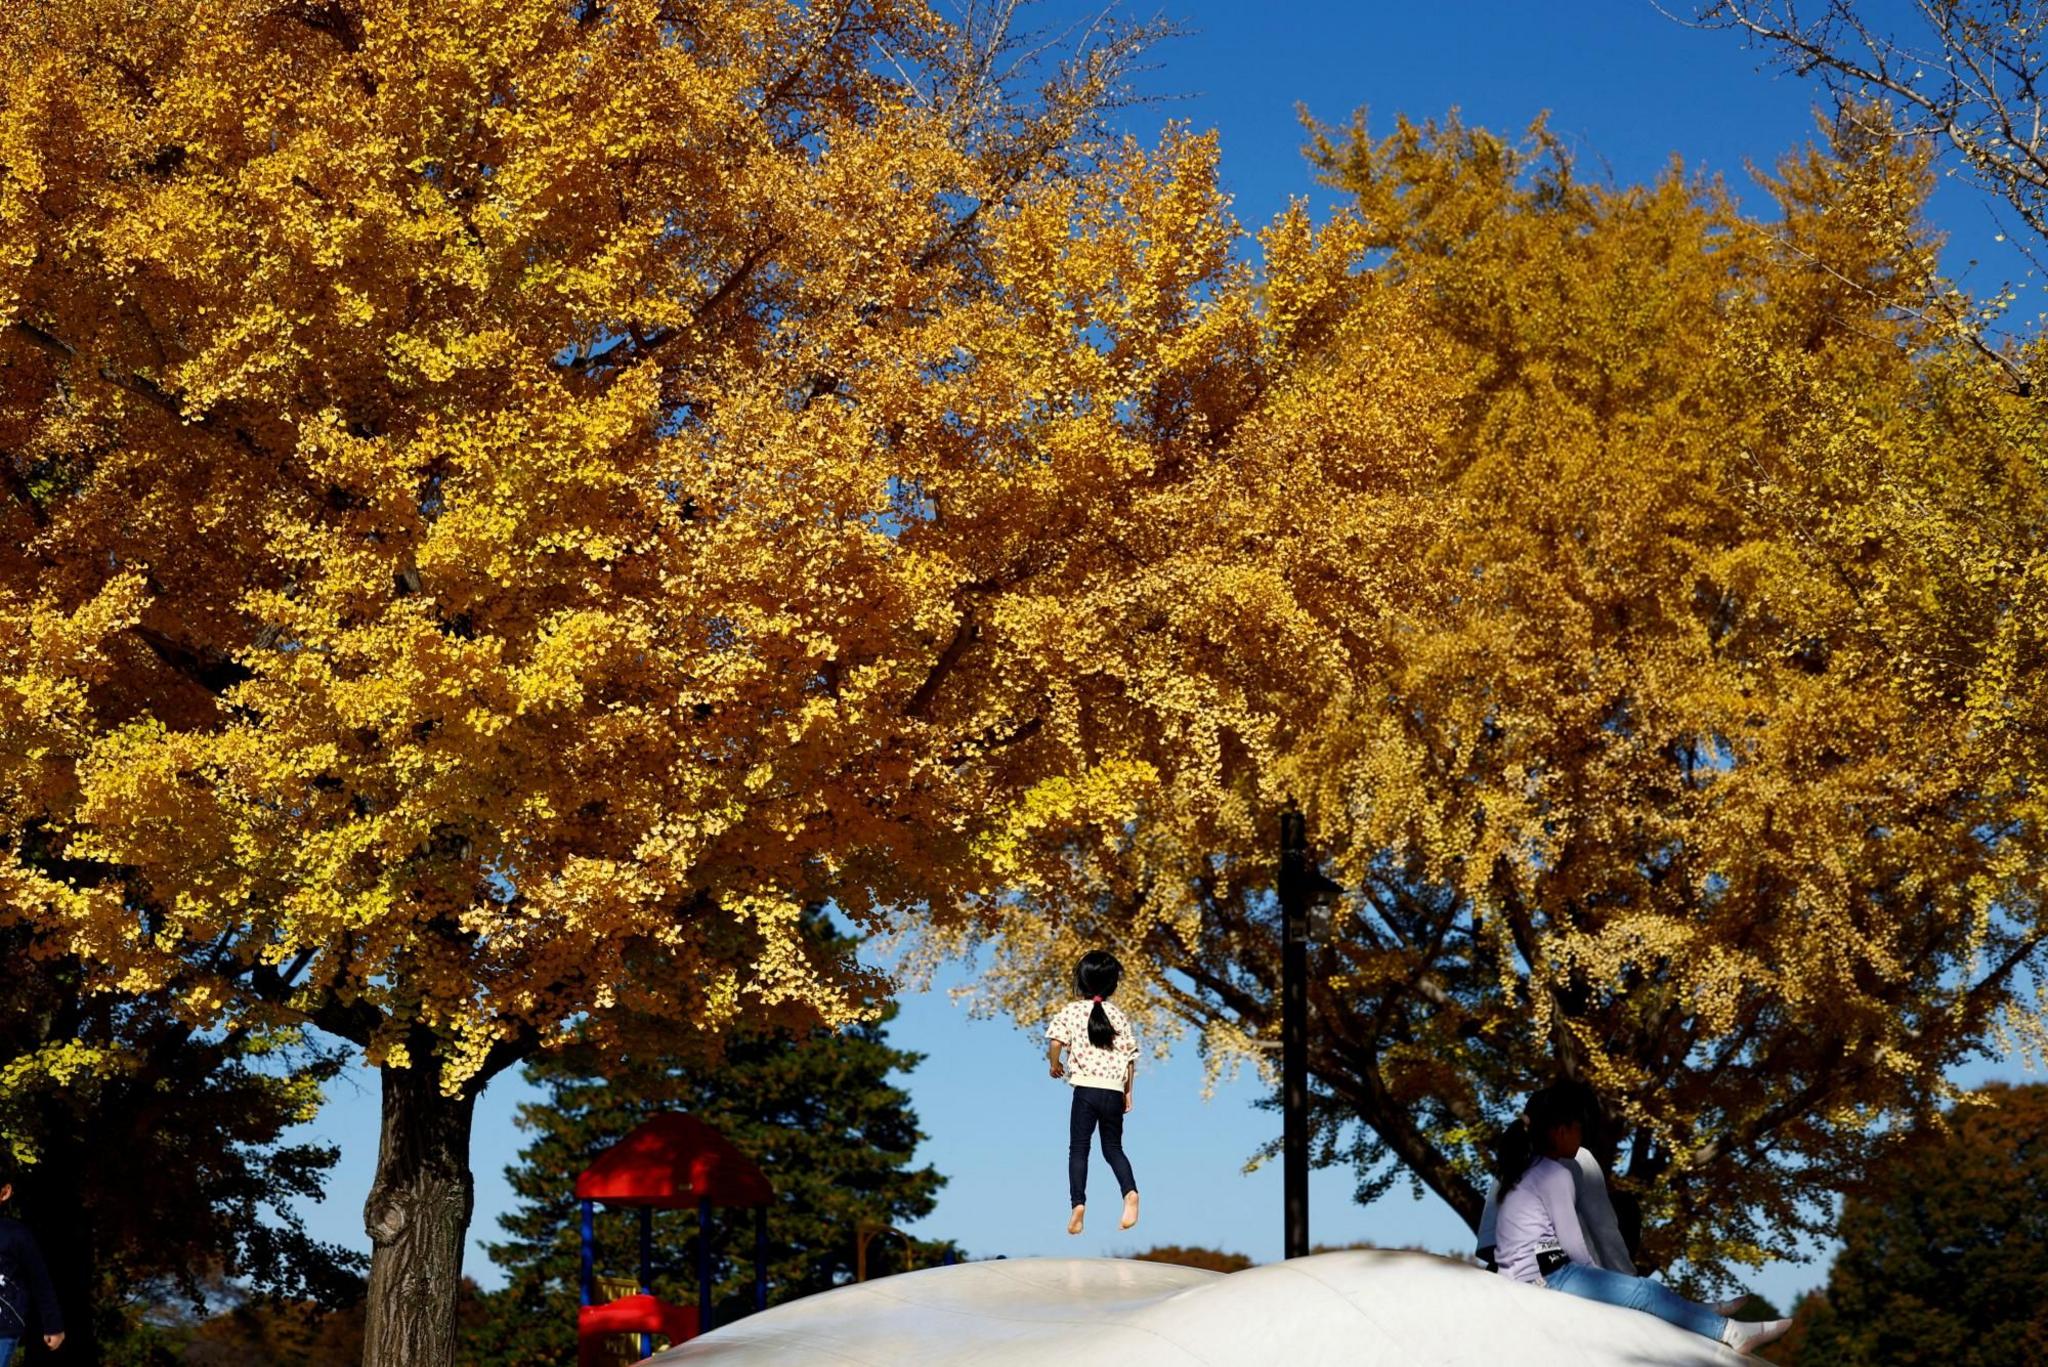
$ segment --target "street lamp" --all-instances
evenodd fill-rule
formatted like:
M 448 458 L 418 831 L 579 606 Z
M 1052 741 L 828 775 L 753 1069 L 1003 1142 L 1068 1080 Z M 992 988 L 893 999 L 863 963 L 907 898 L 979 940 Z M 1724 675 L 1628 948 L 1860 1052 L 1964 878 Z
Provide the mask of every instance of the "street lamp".
M 1281 815 L 1281 834 L 1277 889 L 1283 921 L 1282 999 L 1283 1179 L 1285 1218 L 1284 1257 L 1291 1258 L 1308 1254 L 1308 1138 L 1306 1064 L 1307 1006 L 1306 1002 L 1308 911 L 1316 897 L 1342 892 L 1342 887 L 1324 876 L 1309 855 L 1303 814 L 1290 802 Z

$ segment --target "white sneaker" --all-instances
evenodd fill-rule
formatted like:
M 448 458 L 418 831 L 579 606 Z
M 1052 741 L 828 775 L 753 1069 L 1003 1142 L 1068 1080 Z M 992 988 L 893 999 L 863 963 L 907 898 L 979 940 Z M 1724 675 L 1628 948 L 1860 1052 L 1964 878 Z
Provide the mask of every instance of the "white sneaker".
M 1740 1355 L 1747 1356 L 1759 1348 L 1785 1335 L 1795 1323 L 1791 1318 L 1785 1318 L 1763 1322 L 1751 1323 L 1729 1320 L 1721 1334 L 1721 1341 Z
M 1753 1298 L 1751 1293 L 1745 1292 L 1714 1304 L 1711 1308 L 1718 1314 L 1725 1318 L 1734 1318 Z

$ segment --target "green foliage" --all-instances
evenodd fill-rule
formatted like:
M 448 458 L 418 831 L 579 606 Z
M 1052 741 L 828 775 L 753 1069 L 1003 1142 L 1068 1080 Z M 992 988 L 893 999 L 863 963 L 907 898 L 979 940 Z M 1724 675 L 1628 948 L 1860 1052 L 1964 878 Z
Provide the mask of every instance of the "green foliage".
M 123 996 L 82 992 L 74 964 L 40 957 L 27 931 L 0 929 L 0 1153 L 22 1165 L 13 1210 L 32 1227 L 45 1251 L 79 1359 L 148 1336 L 140 1321 L 151 1302 L 197 1303 L 225 1280 L 256 1292 L 334 1305 L 359 1295 L 361 1256 L 311 1239 L 293 1203 L 317 1199 L 336 1155 L 330 1146 L 282 1142 L 290 1127 L 311 1117 L 339 1061 L 336 1053 L 308 1047 L 292 1032 L 197 1030 L 181 1012 L 175 990 Z
M 1802 1296 L 1793 1308 L 1794 1325 L 1787 1335 L 1762 1350 L 1761 1356 L 1766 1360 L 1784 1367 L 1796 1367 L 1801 1363 L 1812 1363 L 1819 1360 L 1808 1344 L 1816 1332 L 1830 1333 L 1833 1322 L 1833 1311 L 1824 1293 L 1815 1290 Z M 1746 1312 L 1738 1318 L 1749 1319 L 1750 1315 Z
M 1759 1293 L 1750 1293 L 1749 1298 L 1731 1318 L 1741 1322 L 1756 1323 L 1766 1323 L 1783 1317 L 1784 1313 L 1776 1304 L 1767 1297 Z
M 328 1308 L 311 1301 L 250 1294 L 236 1286 L 218 1282 L 208 1287 L 206 1302 L 197 1305 L 158 1286 L 154 1295 L 138 1292 L 128 1297 L 139 1311 L 100 1345 L 105 1361 L 124 1367 L 326 1367 L 357 1362 L 362 1354 L 364 1307 L 361 1297 L 346 1305 Z M 473 1300 L 474 1284 L 464 1283 Z
M 888 1079 L 915 1066 L 920 1056 L 888 1046 L 880 1023 L 793 1039 L 781 1034 L 737 1038 L 720 1061 L 709 1064 L 658 1040 L 641 1049 L 603 1056 L 581 1043 L 527 1065 L 526 1077 L 549 1093 L 548 1101 L 523 1106 L 517 1122 L 534 1137 L 508 1173 L 521 1205 L 500 1221 L 509 1238 L 490 1247 L 491 1258 L 509 1275 L 507 1287 L 484 1296 L 479 1321 L 465 1332 L 461 1361 L 481 1367 L 552 1367 L 573 1355 L 579 1255 L 574 1179 L 599 1151 L 657 1112 L 687 1111 L 717 1128 L 764 1169 L 779 1194 L 768 1220 L 768 1278 L 771 1305 L 853 1280 L 856 1230 L 860 1224 L 898 1225 L 929 1213 L 944 1179 L 931 1166 L 909 1166 L 920 1135 L 905 1092 Z M 715 1213 L 712 1228 L 716 1322 L 723 1323 L 752 1310 L 753 1212 Z M 692 1212 L 655 1212 L 655 1289 L 665 1300 L 694 1305 L 697 1222 Z M 637 1254 L 637 1211 L 600 1209 L 597 1221 L 600 1272 L 631 1275 Z M 893 1236 L 870 1247 L 870 1276 L 903 1267 L 902 1245 Z M 951 1245 L 916 1241 L 910 1257 L 918 1266 L 938 1262 Z
M 1216 1249 L 1175 1245 L 1163 1245 L 1128 1255 L 1135 1260 L 1168 1263 L 1227 1274 L 1246 1269 L 1254 1265 L 1252 1259 L 1243 1254 Z
M 104 1361 L 123 1367 L 343 1367 L 362 1359 L 367 1306 L 362 1297 L 338 1306 L 324 1306 L 316 1302 L 253 1294 L 226 1284 L 210 1287 L 207 1304 L 197 1309 L 174 1298 L 153 1300 L 120 1336 L 104 1343 Z M 458 1324 L 465 1334 L 479 1325 L 485 1312 L 484 1299 L 473 1279 L 463 1277 L 457 1293 Z
M 1912 1134 L 1845 1203 L 1839 1228 L 1844 1245 L 1831 1271 L 1824 1302 L 1801 1306 L 1806 1331 L 1794 1359 L 1799 1367 L 2021 1367 L 2048 1361 L 2048 1085 L 1988 1088 L 1980 1104 L 1958 1107 L 1947 1134 L 1928 1128 Z

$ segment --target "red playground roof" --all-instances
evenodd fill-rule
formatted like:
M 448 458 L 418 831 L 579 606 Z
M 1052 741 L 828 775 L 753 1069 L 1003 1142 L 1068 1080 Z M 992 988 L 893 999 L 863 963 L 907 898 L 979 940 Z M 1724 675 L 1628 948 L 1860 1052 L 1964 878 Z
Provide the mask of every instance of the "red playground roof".
M 773 1200 L 773 1190 L 763 1173 L 718 1131 L 688 1115 L 668 1112 L 648 1120 L 603 1152 L 576 1181 L 577 1199 L 660 1208 L 694 1209 L 703 1198 L 718 1206 L 743 1207 L 767 1204 Z

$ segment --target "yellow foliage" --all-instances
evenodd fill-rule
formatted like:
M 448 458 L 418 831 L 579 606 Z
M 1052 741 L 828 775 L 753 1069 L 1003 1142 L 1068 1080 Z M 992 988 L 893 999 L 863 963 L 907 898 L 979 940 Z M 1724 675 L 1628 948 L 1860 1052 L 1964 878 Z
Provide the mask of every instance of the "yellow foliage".
M 1927 1105 L 1947 1063 L 1993 1028 L 2038 1029 L 2025 981 L 2039 937 L 2048 580 L 2042 414 L 2008 379 L 2042 371 L 2038 349 L 1997 368 L 1961 349 L 1918 215 L 1925 160 L 1860 123 L 1778 169 L 1770 222 L 1676 172 L 1645 189 L 1583 184 L 1539 127 L 1525 146 L 1452 124 L 1319 140 L 1321 166 L 1356 202 L 1319 229 L 1298 205 L 1259 235 L 1256 273 L 1215 182 L 1215 141 L 1175 129 L 1156 148 L 1075 142 L 1103 88 L 1089 65 L 1031 118 L 880 67 L 941 52 L 950 34 L 921 4 L 736 0 L 357 2 L 34 0 L 0 10 L 0 903 L 115 991 L 179 982 L 191 1013 L 305 1018 L 459 1094 L 579 1021 L 651 1013 L 714 1037 L 739 1018 L 846 1020 L 887 984 L 805 953 L 798 916 L 828 899 L 864 925 L 915 912 L 947 937 L 1004 936 L 990 993 L 1021 1008 L 1043 1002 L 1078 946 L 1109 937 L 1143 965 L 1154 1012 L 1205 1030 L 1217 1067 L 1269 1048 L 1274 814 L 1291 797 L 1350 893 L 1318 961 L 1320 1076 L 1370 1127 L 1363 1159 L 1393 1154 L 1460 1208 L 1473 1205 L 1478 1138 L 1536 1072 L 1557 1064 L 1603 1087 L 1632 1136 L 1625 1176 L 1672 1225 L 1657 1252 L 1711 1259 L 1800 1226 L 1797 1189 L 1853 1163 L 1875 1114 Z
M 1806 1195 L 1855 1174 L 1882 1116 L 1928 1110 L 1945 1095 L 1944 1069 L 2002 1027 L 2037 1040 L 2048 749 L 2048 413 L 1948 327 L 1918 206 L 1929 184 L 1924 153 L 1852 123 L 1769 179 L 1775 219 L 1743 215 L 1719 185 L 1672 173 L 1647 188 L 1585 184 L 1541 125 L 1519 146 L 1454 121 L 1318 138 L 1319 164 L 1356 202 L 1317 240 L 1297 210 L 1267 233 L 1262 324 L 1278 370 L 1215 464 L 1144 506 L 1115 560 L 1033 604 L 1023 653 L 1075 758 L 1068 787 L 1043 781 L 1011 809 L 1014 832 L 1069 815 L 1067 868 L 1024 865 L 984 925 L 936 937 L 947 948 L 995 937 L 982 1003 L 1034 1017 L 1061 994 L 1074 955 L 1099 942 L 1122 951 L 1155 1015 L 1203 1030 L 1212 1065 L 1276 1062 L 1279 952 L 1271 889 L 1279 810 L 1294 799 L 1344 896 L 1313 958 L 1311 1067 L 1331 1098 L 1318 1123 L 1365 1172 L 1397 1164 L 1476 1219 L 1489 1132 L 1555 1070 L 1600 1088 L 1623 1138 L 1616 1170 L 1656 1217 L 1649 1260 L 1706 1266 L 1781 1250 L 1824 1213 Z M 1091 811 L 1069 797 L 1106 757 L 1147 769 L 1135 806 Z
M 876 45 L 931 61 L 951 36 L 920 4 L 629 0 L 590 11 L 554 0 L 292 6 L 236 0 L 143 11 L 124 0 L 51 0 L 0 14 L 0 437 L 8 479 L 0 560 L 0 905 L 85 961 L 109 989 L 181 982 L 195 1013 L 258 1008 L 314 1020 L 393 1067 L 434 1065 L 452 1095 L 592 1013 L 653 1012 L 714 1036 L 740 1016 L 841 1021 L 867 1009 L 885 984 L 847 963 L 812 962 L 795 930 L 803 906 L 963 908 L 1042 852 L 993 796 L 1067 781 L 1071 728 L 1029 725 L 1037 700 L 1007 638 L 1058 633 L 1039 608 L 1069 559 L 1123 526 L 1135 485 L 1186 483 L 1176 468 L 1256 394 L 1263 363 L 1210 140 L 1176 131 L 1158 148 L 1076 145 L 1109 68 L 1082 63 L 1038 113 L 960 111 L 875 66 Z M 48 832 L 70 873 L 25 854 L 28 830 Z M 1121 810 L 1106 790 L 1083 803 L 1090 818 Z

